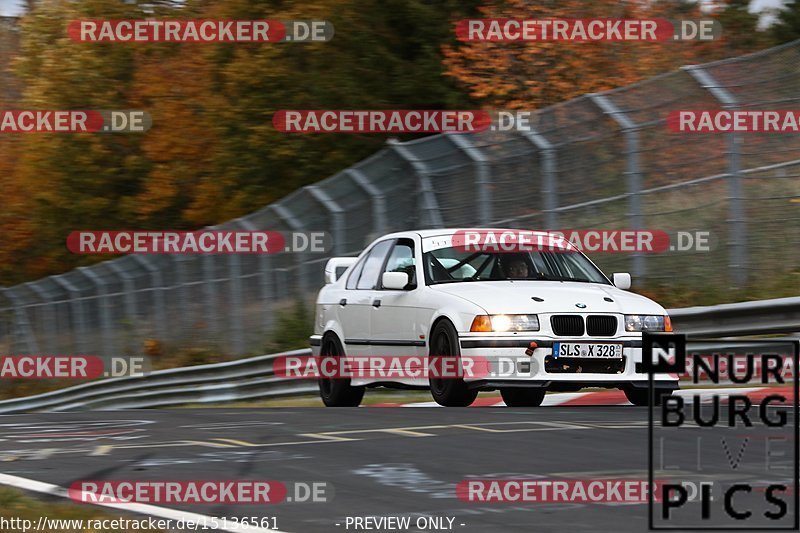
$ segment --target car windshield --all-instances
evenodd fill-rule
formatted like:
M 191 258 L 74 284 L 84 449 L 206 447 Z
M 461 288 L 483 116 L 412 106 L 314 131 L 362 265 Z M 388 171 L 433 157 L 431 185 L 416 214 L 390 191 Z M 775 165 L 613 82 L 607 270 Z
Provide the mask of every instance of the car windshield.
M 424 254 L 423 258 L 427 285 L 446 283 L 509 280 L 534 280 L 567 281 L 610 284 L 607 277 L 582 254 L 576 251 L 537 251 L 508 253 L 504 252 L 471 252 L 452 247 L 438 249 Z

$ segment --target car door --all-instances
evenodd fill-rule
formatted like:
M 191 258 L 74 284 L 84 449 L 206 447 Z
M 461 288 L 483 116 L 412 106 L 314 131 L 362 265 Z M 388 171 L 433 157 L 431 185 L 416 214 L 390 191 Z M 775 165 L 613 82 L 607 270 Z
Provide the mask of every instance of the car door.
M 384 289 L 380 283 L 373 297 L 370 322 L 371 338 L 376 354 L 396 356 L 423 355 L 425 351 L 425 332 L 419 320 L 419 289 L 394 290 Z M 411 239 L 403 238 L 397 240 L 389 254 L 382 272 L 406 272 L 411 274 L 409 288 L 417 285 L 416 272 L 415 242 Z
M 388 253 L 394 243 L 394 238 L 377 242 L 354 268 L 347 280 L 343 298 L 339 302 L 339 314 L 344 336 L 345 352 L 349 355 L 367 355 L 371 354 L 370 337 L 370 313 L 378 280 Z

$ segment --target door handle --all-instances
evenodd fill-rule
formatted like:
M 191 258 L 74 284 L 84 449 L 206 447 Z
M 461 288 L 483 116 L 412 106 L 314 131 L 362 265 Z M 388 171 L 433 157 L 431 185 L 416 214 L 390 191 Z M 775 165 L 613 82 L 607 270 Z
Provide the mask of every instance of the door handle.
M 378 308 L 381 306 L 381 300 L 379 299 L 377 299 L 372 302 L 373 307 Z
M 347 305 L 347 300 L 348 299 L 344 298 L 339 301 L 339 305 L 344 307 L 345 306 Z

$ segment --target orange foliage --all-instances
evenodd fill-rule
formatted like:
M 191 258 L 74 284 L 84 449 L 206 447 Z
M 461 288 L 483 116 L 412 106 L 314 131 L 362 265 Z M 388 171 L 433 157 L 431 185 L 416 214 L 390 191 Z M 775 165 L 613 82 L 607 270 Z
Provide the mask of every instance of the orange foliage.
M 715 44 L 696 42 L 574 42 L 556 41 L 490 42 L 470 41 L 444 47 L 446 74 L 455 78 L 468 89 L 471 96 L 486 105 L 514 109 L 536 109 L 591 92 L 599 92 L 618 87 L 685 65 L 699 62 Z M 490 1 L 480 9 L 480 18 L 507 18 L 530 19 L 555 18 L 571 19 L 602 18 L 633 18 L 638 19 L 677 18 L 669 9 L 670 3 L 645 1 L 620 3 L 616 0 L 568 0 L 532 3 L 526 0 L 507 0 L 502 2 Z M 681 13 L 681 18 L 701 18 L 699 11 Z

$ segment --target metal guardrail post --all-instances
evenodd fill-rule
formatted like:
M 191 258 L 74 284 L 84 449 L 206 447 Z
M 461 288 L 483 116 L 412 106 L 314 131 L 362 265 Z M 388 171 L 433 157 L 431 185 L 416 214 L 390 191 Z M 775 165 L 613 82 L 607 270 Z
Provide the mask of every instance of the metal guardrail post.
M 633 230 L 643 229 L 643 218 L 641 206 L 641 173 L 639 159 L 639 126 L 628 117 L 626 113 L 619 109 L 613 101 L 605 95 L 593 93 L 588 95 L 589 99 L 616 122 L 622 128 L 626 141 L 626 171 L 625 171 L 630 223 Z M 632 257 L 632 271 L 635 276 L 640 279 L 646 275 L 646 268 L 645 257 L 642 252 L 633 252 Z
M 492 220 L 492 198 L 491 187 L 492 181 L 490 161 L 474 144 L 465 134 L 448 133 L 444 136 L 470 158 L 475 165 L 476 173 L 476 178 L 475 183 L 478 194 L 478 216 L 480 224 L 484 226 L 489 226 Z
M 164 299 L 164 288 L 163 279 L 160 269 L 151 263 L 152 262 L 144 256 L 136 254 L 130 256 L 145 269 L 150 273 L 152 281 L 153 296 L 155 304 L 156 323 L 156 327 L 159 336 L 162 342 L 167 341 L 167 323 Z
M 728 191 L 729 213 L 728 224 L 730 229 L 728 234 L 729 254 L 729 268 L 732 280 L 736 287 L 743 287 L 747 281 L 747 269 L 748 265 L 747 248 L 746 222 L 743 204 L 743 190 L 741 174 L 739 145 L 743 137 L 735 132 L 727 133 L 729 150 L 728 155 Z M 729 91 L 718 83 L 711 74 L 700 66 L 688 66 L 683 69 L 698 82 L 700 86 L 709 91 L 725 110 L 736 110 L 739 105 L 737 98 Z
M 369 195 L 372 201 L 373 231 L 378 234 L 381 235 L 387 232 L 387 213 L 385 195 L 369 179 L 367 175 L 360 170 L 351 168 L 345 171 L 352 180 Z
M 409 163 L 417 175 L 419 184 L 419 190 L 422 200 L 420 203 L 421 214 L 426 218 L 429 225 L 433 228 L 442 228 L 444 225 L 429 174 L 429 170 L 426 164 L 421 161 L 405 146 L 396 139 L 389 139 L 387 143 L 398 155 Z
M 322 189 L 318 186 L 312 185 L 303 188 L 319 203 L 330 213 L 333 224 L 333 241 L 332 251 L 334 255 L 342 255 L 344 252 L 345 233 L 344 218 L 344 210 Z
M 560 229 L 558 226 L 558 191 L 556 179 L 556 172 L 555 147 L 541 134 L 531 129 L 523 133 L 523 136 L 535 146 L 541 155 L 540 168 L 543 177 L 541 185 L 542 194 L 544 198 L 545 208 L 545 225 L 547 230 L 553 230 Z
M 82 274 L 93 284 L 96 289 L 97 299 L 100 303 L 98 303 L 97 307 L 100 319 L 102 332 L 101 334 L 103 350 L 105 355 L 111 355 L 115 353 L 114 349 L 112 348 L 113 342 L 111 338 L 112 334 L 112 327 L 110 319 L 110 307 L 108 299 L 108 295 L 105 282 L 95 273 L 89 267 L 78 267 L 78 271 Z
M 70 305 L 74 331 L 77 335 L 76 344 L 78 351 L 86 353 L 87 349 L 87 338 L 85 319 L 83 311 L 83 304 L 81 300 L 80 291 L 71 283 L 66 280 L 63 275 L 56 275 L 51 278 L 69 293 L 70 297 Z

